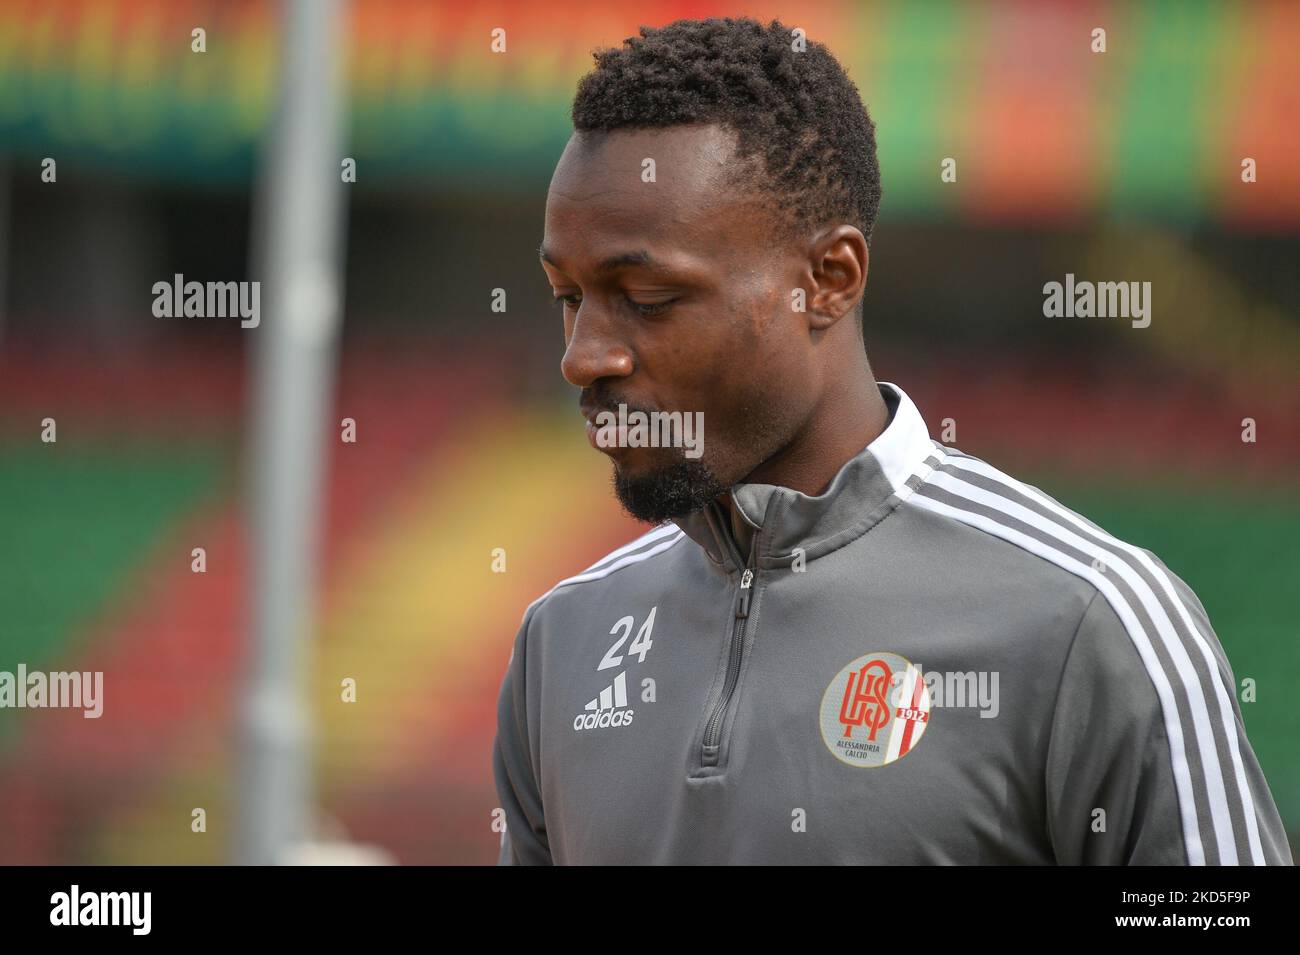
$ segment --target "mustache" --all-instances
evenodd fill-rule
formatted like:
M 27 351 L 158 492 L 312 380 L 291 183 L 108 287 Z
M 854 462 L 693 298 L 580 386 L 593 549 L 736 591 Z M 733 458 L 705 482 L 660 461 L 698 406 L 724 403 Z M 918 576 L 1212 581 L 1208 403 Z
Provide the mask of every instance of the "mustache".
M 590 415 L 598 412 L 605 411 L 616 414 L 620 405 L 624 406 L 628 412 L 641 412 L 647 415 L 659 410 L 630 401 L 620 395 L 611 394 L 607 388 L 584 387 L 580 396 L 580 406 L 584 414 Z

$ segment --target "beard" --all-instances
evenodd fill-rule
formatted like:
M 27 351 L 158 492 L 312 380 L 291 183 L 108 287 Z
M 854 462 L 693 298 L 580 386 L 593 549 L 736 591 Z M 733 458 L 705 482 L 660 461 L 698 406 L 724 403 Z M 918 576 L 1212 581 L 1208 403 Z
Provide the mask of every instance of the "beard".
M 704 509 L 785 444 L 796 429 L 797 423 L 765 400 L 761 392 L 741 407 L 734 417 L 745 431 L 734 441 L 712 446 L 709 454 L 688 459 L 680 449 L 663 448 L 642 452 L 655 455 L 648 466 L 635 473 L 626 472 L 613 460 L 612 483 L 614 492 L 623 509 L 635 519 L 653 524 L 684 517 Z M 650 416 L 655 410 L 626 401 L 622 397 L 611 394 L 602 381 L 583 389 L 581 404 L 614 414 L 621 403 L 628 411 Z M 760 449 L 766 453 L 753 454 Z
M 683 458 L 648 474 L 629 475 L 614 464 L 612 478 L 615 493 L 624 510 L 634 518 L 648 523 L 659 524 L 669 519 L 683 517 L 700 510 L 727 491 L 730 485 L 724 482 L 700 459 Z

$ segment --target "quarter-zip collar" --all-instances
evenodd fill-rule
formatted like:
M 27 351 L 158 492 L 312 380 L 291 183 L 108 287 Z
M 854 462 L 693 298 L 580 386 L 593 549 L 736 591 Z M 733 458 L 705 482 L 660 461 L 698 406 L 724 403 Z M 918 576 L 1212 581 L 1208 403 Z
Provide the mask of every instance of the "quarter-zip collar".
M 935 448 L 922 417 L 909 397 L 893 383 L 879 382 L 879 387 L 890 413 L 888 424 L 878 437 L 842 466 L 824 493 L 813 497 L 786 487 L 757 483 L 740 483 L 729 489 L 727 509 L 710 507 L 673 521 L 708 554 L 711 560 L 728 570 L 738 570 L 725 534 L 729 535 L 744 562 L 757 534 L 754 567 L 789 567 L 801 551 L 806 562 L 842 547 L 863 534 L 895 507 L 909 477 L 922 470 Z

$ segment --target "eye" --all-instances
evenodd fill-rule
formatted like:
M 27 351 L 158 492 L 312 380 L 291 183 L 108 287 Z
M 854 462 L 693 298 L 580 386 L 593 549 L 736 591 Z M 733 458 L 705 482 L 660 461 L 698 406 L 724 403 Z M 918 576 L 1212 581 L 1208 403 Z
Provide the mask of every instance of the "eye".
M 625 300 L 629 306 L 641 316 L 650 317 L 662 314 L 675 303 L 676 299 L 660 303 L 639 303 L 625 295 Z M 576 310 L 581 305 L 581 294 L 568 294 L 566 295 L 555 295 L 551 297 L 551 304 L 561 308 L 568 307 Z
M 662 314 L 672 306 L 677 300 L 675 299 L 659 303 L 638 303 L 629 297 L 625 299 L 631 307 L 640 315 L 648 317 L 654 316 Z

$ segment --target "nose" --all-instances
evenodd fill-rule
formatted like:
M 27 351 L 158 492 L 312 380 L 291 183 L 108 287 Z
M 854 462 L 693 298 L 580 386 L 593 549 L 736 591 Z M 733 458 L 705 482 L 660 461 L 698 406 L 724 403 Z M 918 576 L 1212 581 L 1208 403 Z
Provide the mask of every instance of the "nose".
M 572 320 L 561 368 L 564 378 L 572 385 L 585 388 L 602 377 L 626 377 L 632 373 L 633 362 L 630 350 L 613 332 L 609 321 L 603 317 L 584 300 Z

